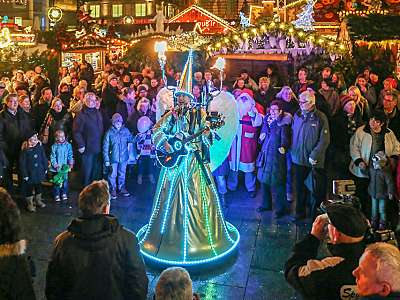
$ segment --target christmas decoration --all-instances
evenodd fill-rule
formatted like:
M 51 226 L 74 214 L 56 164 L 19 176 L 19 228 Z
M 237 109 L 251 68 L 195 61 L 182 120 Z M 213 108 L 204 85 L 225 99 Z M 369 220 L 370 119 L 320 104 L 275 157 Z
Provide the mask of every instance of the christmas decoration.
M 241 12 L 239 13 L 240 21 L 240 26 L 241 24 L 242 28 L 246 28 L 250 26 L 251 24 L 250 25 L 250 20 L 249 18 L 245 16 L 243 12 Z
M 316 2 L 317 1 L 311 0 L 307 0 L 307 3 L 304 8 L 302 12 L 297 15 L 297 19 L 291 23 L 294 24 L 296 28 L 301 29 L 305 31 L 310 31 L 314 30 L 313 24 L 315 21 L 312 15 L 313 15 L 314 11 L 313 12 L 313 7 Z

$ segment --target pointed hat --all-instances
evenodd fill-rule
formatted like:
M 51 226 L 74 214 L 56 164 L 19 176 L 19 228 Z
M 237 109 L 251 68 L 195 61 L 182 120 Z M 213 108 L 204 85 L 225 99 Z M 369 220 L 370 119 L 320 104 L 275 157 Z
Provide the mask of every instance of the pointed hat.
M 194 50 L 190 49 L 187 61 L 183 70 L 181 76 L 179 83 L 178 90 L 183 91 L 184 91 L 191 94 L 192 93 L 193 79 L 193 51 Z

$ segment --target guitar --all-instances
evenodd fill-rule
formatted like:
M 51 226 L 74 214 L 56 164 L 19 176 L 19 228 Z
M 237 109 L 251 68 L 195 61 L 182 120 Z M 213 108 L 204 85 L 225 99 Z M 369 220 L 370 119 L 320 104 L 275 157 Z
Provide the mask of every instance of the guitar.
M 179 132 L 174 135 L 168 136 L 167 141 L 171 148 L 171 152 L 166 151 L 166 150 L 163 146 L 159 149 L 156 149 L 156 159 L 163 167 L 168 168 L 172 168 L 176 166 L 180 162 L 181 158 L 189 154 L 188 144 L 203 134 L 204 131 L 215 129 L 222 127 L 225 123 L 221 117 L 222 116 L 219 115 L 215 116 L 207 117 L 208 123 L 210 124 L 204 127 L 194 134 L 186 137 L 183 132 Z

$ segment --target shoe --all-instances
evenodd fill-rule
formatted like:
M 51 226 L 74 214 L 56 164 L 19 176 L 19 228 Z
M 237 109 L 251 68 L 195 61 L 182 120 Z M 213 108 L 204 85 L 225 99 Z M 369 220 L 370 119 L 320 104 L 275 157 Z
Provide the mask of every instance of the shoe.
M 114 200 L 117 199 L 117 195 L 115 190 L 113 190 L 113 192 L 112 190 L 110 194 L 111 198 L 112 199 Z
M 250 191 L 249 194 L 250 199 L 251 198 L 255 198 L 257 194 L 257 192 L 255 191 Z
M 269 207 L 265 207 L 261 206 L 257 208 L 257 212 L 262 213 L 260 212 L 270 211 L 273 209 Z
M 291 203 L 291 201 L 292 203 L 294 199 L 293 194 L 289 194 L 288 192 L 287 197 L 287 202 Z
M 129 197 L 130 195 L 130 193 L 124 188 L 122 188 L 119 193 L 121 196 L 125 197 Z
M 63 194 L 62 196 L 62 200 L 65 201 L 69 200 L 68 199 L 68 198 L 67 194 Z
M 153 174 L 151 174 L 150 173 L 149 178 L 151 184 L 155 184 L 155 179 Z
M 27 210 L 30 212 L 36 212 L 36 208 L 34 203 L 33 200 L 33 196 L 28 197 L 26 198 L 27 206 Z
M 142 183 L 142 176 L 140 175 L 138 175 L 137 182 L 137 184 L 141 185 Z
M 54 201 L 58 203 L 59 202 L 61 201 L 60 196 L 59 197 L 58 195 L 54 197 Z
M 42 194 L 36 194 L 35 196 L 35 200 L 36 206 L 40 207 L 41 208 L 47 207 L 46 206 L 46 205 L 42 200 Z

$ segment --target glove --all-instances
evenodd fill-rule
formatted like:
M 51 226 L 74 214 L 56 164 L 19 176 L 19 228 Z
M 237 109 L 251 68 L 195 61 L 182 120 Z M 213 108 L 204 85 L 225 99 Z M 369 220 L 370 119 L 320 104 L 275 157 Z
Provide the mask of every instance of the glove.
M 110 166 L 110 162 L 105 162 L 105 166 L 108 167 Z
M 84 153 L 85 149 L 85 147 L 82 147 L 78 149 L 78 152 L 82 154 Z
M 262 141 L 265 139 L 266 135 L 265 133 L 261 133 L 259 138 L 261 142 Z
M 284 147 L 279 147 L 281 148 L 278 148 L 279 153 L 283 155 L 284 153 L 285 155 L 286 151 Z
M 24 181 L 28 181 L 29 179 L 29 177 L 24 177 L 24 179 L 23 177 Z
M 313 160 L 310 156 L 309 161 L 309 163 L 313 166 L 317 164 L 317 160 Z
M 254 109 L 253 109 L 249 111 L 248 114 L 250 117 L 255 117 L 256 113 L 255 113 Z

